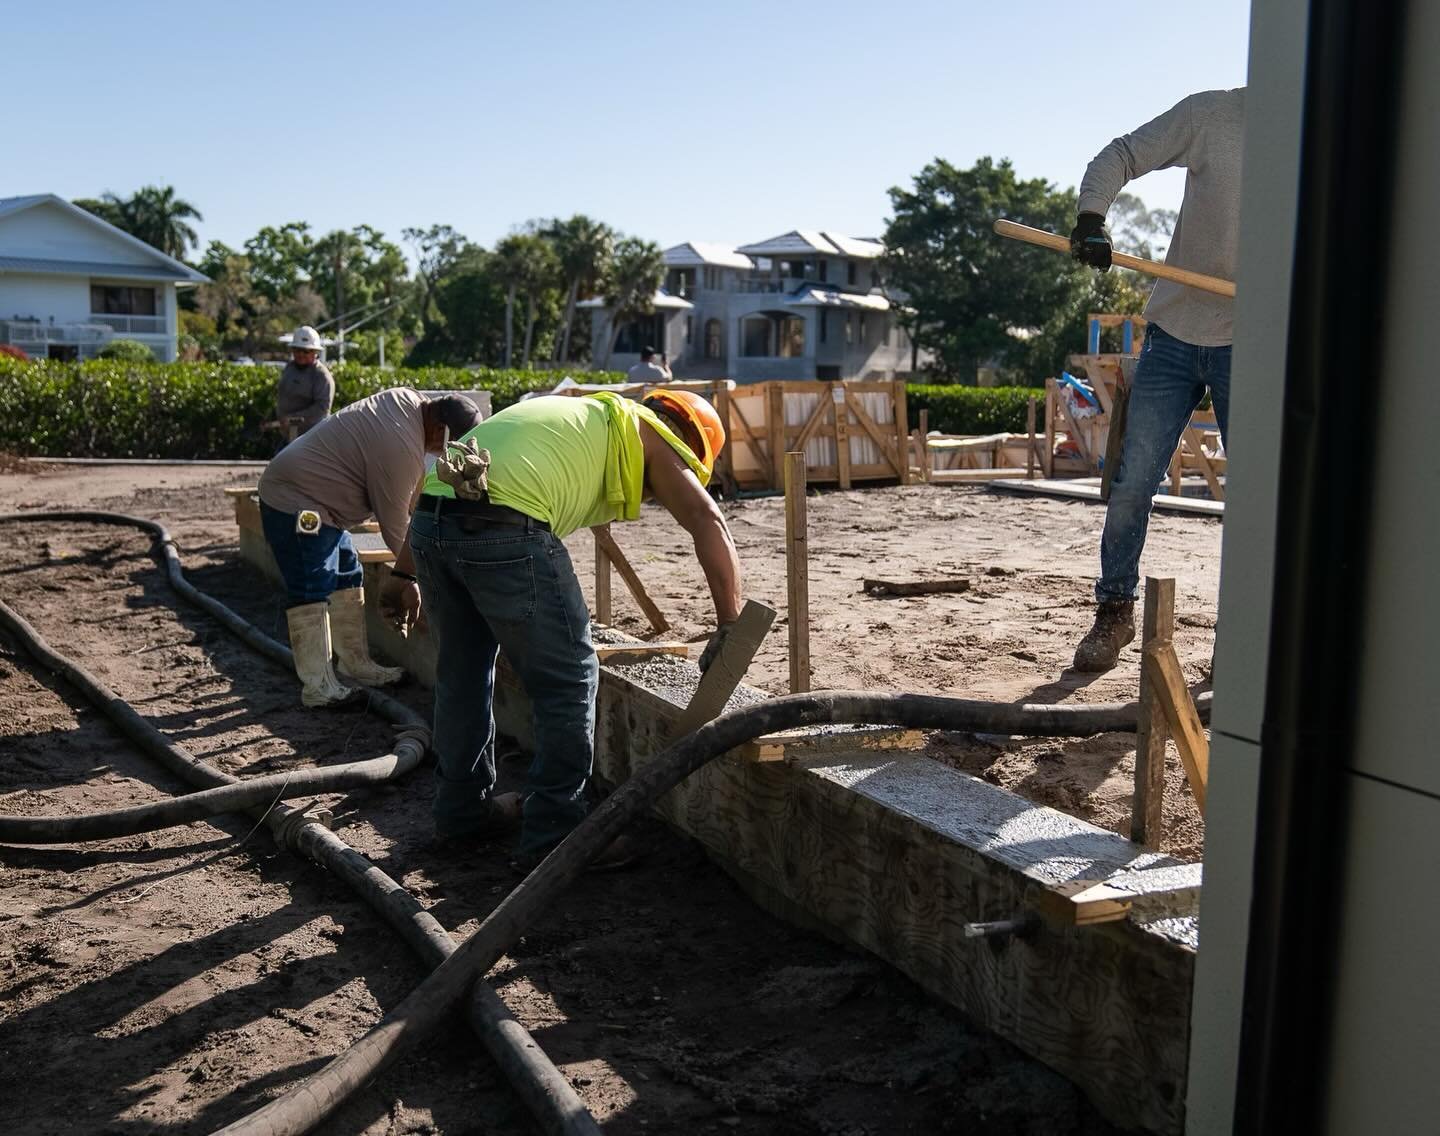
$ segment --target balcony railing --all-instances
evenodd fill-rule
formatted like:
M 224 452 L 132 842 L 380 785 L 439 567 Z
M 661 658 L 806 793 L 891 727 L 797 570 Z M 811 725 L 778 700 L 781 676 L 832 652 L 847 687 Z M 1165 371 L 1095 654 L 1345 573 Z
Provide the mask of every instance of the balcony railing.
M 100 344 L 110 338 L 114 332 L 109 326 L 92 323 L 52 324 L 28 320 L 0 321 L 0 341 L 22 347 L 52 344 Z
M 167 330 L 165 316 L 123 315 L 92 313 L 90 317 L 90 323 L 105 325 L 116 332 L 132 334 L 165 334 Z

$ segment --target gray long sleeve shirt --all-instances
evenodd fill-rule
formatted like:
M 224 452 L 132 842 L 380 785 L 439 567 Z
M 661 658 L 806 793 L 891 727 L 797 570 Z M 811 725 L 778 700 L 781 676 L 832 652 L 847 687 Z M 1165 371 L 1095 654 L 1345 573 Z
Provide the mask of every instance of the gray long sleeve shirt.
M 1106 214 L 1125 183 L 1154 170 L 1180 166 L 1188 170 L 1182 204 L 1165 263 L 1230 280 L 1235 280 L 1238 243 L 1245 88 L 1192 94 L 1163 114 L 1106 146 L 1088 165 L 1079 192 L 1078 211 Z M 1233 343 L 1233 300 L 1165 280 L 1157 280 L 1145 311 L 1146 318 L 1177 338 L 1196 346 L 1224 346 Z
M 347 406 L 286 447 L 267 466 L 257 486 L 261 502 L 275 509 L 293 513 L 308 508 L 316 510 L 326 524 L 345 529 L 375 516 L 387 546 L 398 555 L 409 527 L 411 497 L 424 471 L 425 449 L 423 410 L 425 399 L 411 388 L 391 388 Z
M 283 423 L 286 418 L 298 417 L 303 420 L 302 433 L 310 429 L 329 414 L 335 391 L 335 385 L 331 374 L 323 363 L 318 362 L 302 367 L 291 361 L 283 369 L 278 383 L 276 404 L 277 418 Z

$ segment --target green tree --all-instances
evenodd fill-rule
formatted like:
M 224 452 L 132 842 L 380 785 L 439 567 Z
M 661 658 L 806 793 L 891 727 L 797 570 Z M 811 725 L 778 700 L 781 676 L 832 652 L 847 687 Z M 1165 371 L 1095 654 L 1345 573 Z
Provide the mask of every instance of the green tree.
M 424 335 L 407 357 L 408 366 L 474 362 L 496 366 L 503 360 L 506 345 L 503 332 L 507 303 L 508 288 L 499 269 L 497 255 L 471 244 L 436 286 L 433 300 L 438 317 L 435 326 Z
M 436 302 L 436 291 L 466 261 L 469 251 L 476 247 L 450 226 L 436 224 L 427 229 L 405 228 L 401 235 L 411 247 L 415 256 L 418 293 L 415 313 L 421 322 L 423 335 L 429 336 L 435 333 L 443 320 Z
M 1042 179 L 1020 180 L 1008 159 L 997 163 L 988 157 L 963 170 L 939 158 L 916 175 L 912 189 L 890 189 L 893 214 L 886 227 L 885 277 L 905 297 L 904 323 L 919 348 L 933 350 L 938 371 L 954 379 L 973 384 L 981 361 L 1014 362 L 1026 353 L 1026 343 L 1060 311 L 1070 312 L 1086 286 L 1082 266 L 1053 252 L 1008 241 L 993 234 L 992 222 L 1000 216 L 1046 230 L 1069 232 L 1075 212 L 1074 191 L 1061 191 Z
M 330 304 L 333 317 L 356 313 L 378 302 L 403 298 L 408 276 L 408 270 L 401 249 L 369 225 L 362 224 L 348 231 L 336 230 L 317 239 L 311 249 L 308 265 L 308 274 L 313 287 Z M 395 327 L 400 313 L 390 312 L 379 321 L 382 326 Z
M 661 249 L 655 243 L 627 236 L 617 242 L 612 266 L 607 278 L 604 296 L 605 308 L 610 318 L 611 326 L 602 365 L 607 365 L 621 330 L 628 323 L 654 314 L 654 295 L 664 277 L 665 267 Z
M 562 331 L 557 337 L 552 359 L 560 363 L 569 359 L 575 313 L 580 291 L 598 288 L 614 254 L 615 233 L 608 225 L 578 213 L 566 220 L 553 222 L 549 229 L 567 286 Z
M 294 293 L 301 284 L 309 282 L 309 270 L 314 242 L 307 222 L 291 222 L 278 226 L 266 226 L 245 242 L 244 251 L 252 274 L 251 281 L 256 291 L 274 303 Z

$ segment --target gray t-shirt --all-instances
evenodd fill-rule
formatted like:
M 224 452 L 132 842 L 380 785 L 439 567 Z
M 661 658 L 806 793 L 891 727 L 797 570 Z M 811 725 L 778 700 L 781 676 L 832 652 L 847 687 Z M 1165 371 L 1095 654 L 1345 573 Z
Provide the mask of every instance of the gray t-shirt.
M 1088 165 L 1079 192 L 1078 211 L 1105 214 L 1126 183 L 1150 171 L 1178 166 L 1188 169 L 1182 204 L 1165 263 L 1234 281 L 1237 262 L 1245 88 L 1195 93 L 1133 132 L 1113 140 Z M 1233 300 L 1165 280 L 1157 280 L 1145 311 L 1146 318 L 1177 338 L 1197 346 L 1225 346 L 1233 341 Z
M 286 418 L 297 417 L 303 419 L 302 434 L 329 414 L 335 390 L 333 378 L 324 364 L 319 362 L 302 367 L 291 361 L 283 369 L 278 384 L 276 405 L 277 417 L 283 425 Z
M 258 484 L 261 502 L 285 513 L 313 507 L 326 524 L 345 529 L 375 516 L 387 546 L 398 555 L 408 530 L 411 499 L 424 469 L 423 397 L 411 388 L 393 388 L 351 404 L 287 446 L 268 464 Z

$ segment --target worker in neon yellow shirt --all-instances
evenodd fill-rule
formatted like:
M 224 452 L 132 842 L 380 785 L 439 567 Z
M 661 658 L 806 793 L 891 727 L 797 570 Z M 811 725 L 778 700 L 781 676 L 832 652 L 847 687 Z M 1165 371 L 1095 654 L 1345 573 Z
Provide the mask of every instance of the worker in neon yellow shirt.
M 585 816 L 584 789 L 591 772 L 598 665 L 591 639 L 589 611 L 562 538 L 580 528 L 636 519 L 643 495 L 655 499 L 690 534 L 714 601 L 718 628 L 699 664 L 706 669 L 742 605 L 739 561 L 723 516 L 705 489 L 726 435 L 710 403 L 690 392 L 660 390 L 638 403 L 609 392 L 583 397 L 548 396 L 521 401 L 481 423 L 456 441 L 424 484 L 411 524 L 410 547 L 398 557 L 383 597 L 386 610 L 403 623 L 418 617 L 421 601 L 438 650 L 433 747 L 437 760 L 434 819 L 440 838 L 486 839 L 521 820 L 519 859 L 537 862 Z M 525 795 L 495 793 L 493 701 L 495 657 L 502 647 L 533 703 L 535 750 Z M 605 855 L 613 867 L 634 856 L 619 840 Z

